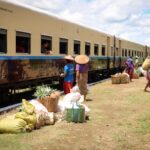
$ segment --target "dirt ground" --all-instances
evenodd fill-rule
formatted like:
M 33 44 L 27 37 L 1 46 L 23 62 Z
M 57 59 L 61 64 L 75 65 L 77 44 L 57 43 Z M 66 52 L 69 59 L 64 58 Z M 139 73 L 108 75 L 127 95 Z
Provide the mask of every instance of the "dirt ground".
M 139 79 L 134 79 L 132 83 L 126 84 L 121 84 L 119 85 L 111 84 L 111 80 L 92 86 L 88 95 L 88 101 L 85 102 L 91 110 L 90 115 L 90 120 L 85 123 L 68 123 L 64 121 L 58 122 L 54 125 L 44 127 L 38 130 L 34 130 L 34 131 L 30 133 L 20 134 L 0 134 L 0 150 L 40 150 L 150 150 L 150 92 L 144 92 L 144 87 L 146 83 L 146 79 L 143 77 Z

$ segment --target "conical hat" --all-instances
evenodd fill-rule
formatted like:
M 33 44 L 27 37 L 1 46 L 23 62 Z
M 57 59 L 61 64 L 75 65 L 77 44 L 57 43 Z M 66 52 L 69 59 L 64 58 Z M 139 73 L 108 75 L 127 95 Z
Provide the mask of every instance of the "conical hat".
M 69 60 L 74 61 L 74 58 L 70 55 L 68 55 L 63 58 Z
M 75 62 L 79 64 L 85 64 L 89 62 L 89 57 L 85 55 L 79 55 L 75 57 Z

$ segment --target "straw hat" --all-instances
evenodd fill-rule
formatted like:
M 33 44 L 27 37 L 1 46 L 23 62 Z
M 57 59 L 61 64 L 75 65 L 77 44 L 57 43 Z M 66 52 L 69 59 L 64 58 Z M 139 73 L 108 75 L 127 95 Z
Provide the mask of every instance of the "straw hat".
M 74 58 L 70 55 L 68 55 L 63 58 L 69 60 L 74 61 Z
M 85 55 L 79 55 L 75 57 L 75 62 L 79 64 L 85 64 L 89 62 L 89 57 Z

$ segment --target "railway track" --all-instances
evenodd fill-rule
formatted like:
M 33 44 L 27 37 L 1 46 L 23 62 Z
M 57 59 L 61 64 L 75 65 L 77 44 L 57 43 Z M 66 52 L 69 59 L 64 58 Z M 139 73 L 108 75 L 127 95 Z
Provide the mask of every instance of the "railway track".
M 22 103 L 20 102 L 15 104 L 14 104 L 0 108 L 0 114 L 6 113 L 7 112 L 20 106 L 21 106 Z M 104 82 L 108 80 L 109 80 L 109 78 L 107 79 L 102 80 L 95 82 L 90 83 L 87 85 L 91 86 L 95 86 L 93 85 Z M 61 95 L 63 94 L 63 91 L 60 91 Z M 32 96 L 31 95 L 31 97 L 32 97 Z

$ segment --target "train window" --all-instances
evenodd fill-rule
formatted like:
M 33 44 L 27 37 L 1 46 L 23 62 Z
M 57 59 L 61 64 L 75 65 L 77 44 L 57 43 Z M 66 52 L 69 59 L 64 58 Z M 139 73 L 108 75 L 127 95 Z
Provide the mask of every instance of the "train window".
M 0 29 L 0 53 L 7 53 L 7 30 L 3 29 Z
M 125 56 L 127 56 L 127 49 L 125 49 Z
M 114 47 L 111 47 L 111 56 L 115 55 L 114 54 L 113 51 L 114 53 L 113 48 Z
M 133 49 L 132 51 L 132 58 L 134 56 Z
M 102 45 L 102 56 L 105 56 L 105 47 L 106 46 Z
M 98 44 L 94 44 L 94 55 L 98 55 L 99 51 L 98 53 L 99 48 Z
M 118 52 L 119 54 L 118 49 L 118 48 L 116 48 L 116 56 L 118 56 Z
M 50 36 L 41 35 L 41 53 L 46 53 L 46 54 L 50 52 L 51 50 L 52 52 L 52 37 Z
M 30 53 L 30 39 L 31 37 L 30 33 L 26 33 L 17 31 L 16 34 L 16 53 Z
M 68 40 L 63 38 L 60 38 L 59 45 L 59 50 L 60 54 L 67 54 L 68 52 Z
M 86 42 L 85 45 L 85 53 L 86 55 L 90 55 L 90 43 Z
M 132 55 L 131 54 L 130 49 L 128 52 L 128 56 Z
M 80 41 L 74 40 L 74 54 L 80 54 Z
M 135 57 L 137 54 L 135 50 L 135 52 Z
M 122 49 L 122 55 L 124 58 L 124 49 Z

